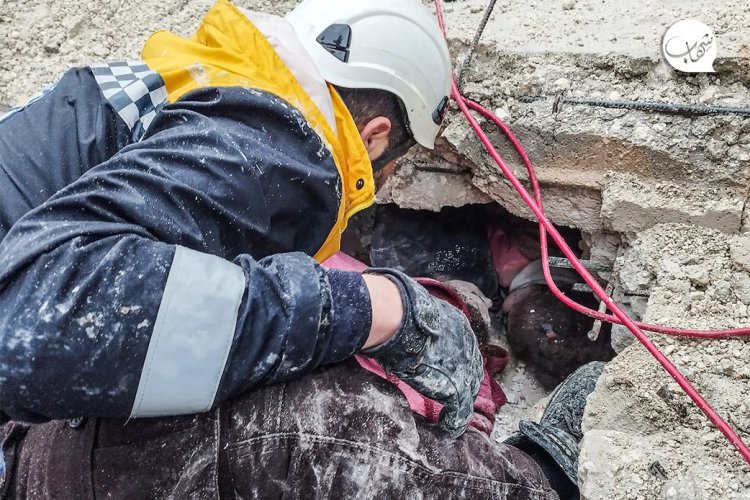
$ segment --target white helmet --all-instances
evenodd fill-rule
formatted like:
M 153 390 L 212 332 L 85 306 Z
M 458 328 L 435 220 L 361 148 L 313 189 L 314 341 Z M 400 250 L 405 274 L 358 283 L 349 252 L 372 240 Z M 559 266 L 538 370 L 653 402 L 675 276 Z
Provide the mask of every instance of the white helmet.
M 432 150 L 443 119 L 450 91 L 452 73 L 450 57 L 447 45 L 436 21 L 428 10 L 416 0 L 305 0 L 286 16 L 326 81 L 337 86 L 349 88 L 369 88 L 389 91 L 401 99 L 406 108 L 410 130 L 414 138 L 420 144 Z

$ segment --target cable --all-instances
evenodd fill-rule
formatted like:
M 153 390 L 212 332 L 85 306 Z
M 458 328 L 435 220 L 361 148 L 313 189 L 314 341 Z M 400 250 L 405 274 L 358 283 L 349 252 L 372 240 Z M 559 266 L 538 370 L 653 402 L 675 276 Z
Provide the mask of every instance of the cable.
M 468 102 L 461 94 L 454 77 L 451 87 L 451 95 L 475 132 L 487 151 L 540 222 L 540 235 L 549 235 L 568 259 L 573 267 L 594 292 L 662 366 L 713 424 L 717 427 L 739 452 L 745 461 L 750 465 L 750 449 L 733 429 L 712 407 L 668 358 L 663 354 L 623 310 L 607 295 L 605 291 L 583 265 L 545 214 L 542 208 L 540 190 L 535 191 L 536 201 L 529 193 L 502 158 L 477 120 L 472 114 Z M 445 36 L 445 25 L 440 0 L 434 0 L 439 24 Z M 520 156 L 529 158 L 518 142 Z M 545 252 L 546 237 L 542 242 L 542 251 Z M 529 159 L 528 166 L 532 166 Z M 538 189 L 538 180 L 535 185 Z M 476 107 L 482 107 L 475 103 Z M 489 110 L 484 110 L 489 114 Z

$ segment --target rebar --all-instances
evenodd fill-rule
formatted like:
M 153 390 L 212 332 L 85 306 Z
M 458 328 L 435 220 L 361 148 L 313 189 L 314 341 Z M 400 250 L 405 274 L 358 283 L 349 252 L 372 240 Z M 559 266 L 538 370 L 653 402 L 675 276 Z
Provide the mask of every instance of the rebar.
M 724 106 L 683 104 L 652 101 L 610 100 L 589 99 L 570 97 L 555 98 L 558 112 L 561 104 L 583 105 L 604 108 L 633 110 L 690 116 L 725 115 L 735 115 L 750 118 L 750 108 L 730 107 Z M 516 99 L 522 102 L 529 103 L 549 99 L 549 96 L 522 96 Z
M 466 72 L 472 60 L 476 48 L 484 32 L 495 6 L 497 0 L 490 0 L 490 1 L 485 11 L 483 18 L 478 27 L 468 53 L 461 66 L 458 78 L 458 85 L 459 89 L 462 89 Z

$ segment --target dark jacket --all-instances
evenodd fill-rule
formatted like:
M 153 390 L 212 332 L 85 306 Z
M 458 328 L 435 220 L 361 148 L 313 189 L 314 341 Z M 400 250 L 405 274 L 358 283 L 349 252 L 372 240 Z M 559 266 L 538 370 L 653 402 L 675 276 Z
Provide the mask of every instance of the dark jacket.
M 341 166 L 337 165 L 329 145 L 313 130 L 306 116 L 276 94 L 260 89 L 206 85 L 187 92 L 175 99 L 156 102 L 154 90 L 148 90 L 149 104 L 134 100 L 138 120 L 130 120 L 100 77 L 103 68 L 117 76 L 126 65 L 136 78 L 127 82 L 150 85 L 148 71 L 139 72 L 141 62 L 70 70 L 51 91 L 0 121 L 0 409 L 10 417 L 34 421 L 81 416 L 137 417 L 192 413 L 207 410 L 252 387 L 300 376 L 320 365 L 348 358 L 364 344 L 370 327 L 369 298 L 361 276 L 322 269 L 313 258 L 341 223 L 343 196 Z

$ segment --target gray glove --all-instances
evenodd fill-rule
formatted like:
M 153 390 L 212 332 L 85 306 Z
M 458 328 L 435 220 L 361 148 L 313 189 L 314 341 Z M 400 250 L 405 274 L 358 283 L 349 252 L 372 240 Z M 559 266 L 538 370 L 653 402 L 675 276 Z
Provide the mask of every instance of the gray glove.
M 459 437 L 466 429 L 483 376 L 483 364 L 476 337 L 463 313 L 445 301 L 432 297 L 426 289 L 402 273 L 391 269 L 369 269 L 365 273 L 385 276 L 398 286 L 401 294 L 404 310 L 402 323 L 397 333 L 388 342 L 362 353 L 379 361 L 384 368 L 397 376 L 420 393 L 444 405 L 440 418 L 440 426 L 454 437 Z

